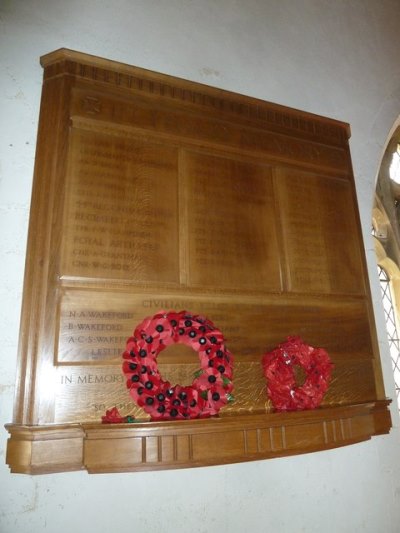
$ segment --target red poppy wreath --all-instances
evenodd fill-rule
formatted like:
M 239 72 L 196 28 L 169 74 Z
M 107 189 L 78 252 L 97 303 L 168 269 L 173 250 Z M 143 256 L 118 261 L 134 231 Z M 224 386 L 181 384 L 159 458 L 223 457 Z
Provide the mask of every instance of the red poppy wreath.
M 324 395 L 328 388 L 333 365 L 326 351 L 321 348 L 314 348 L 308 345 L 299 337 L 288 337 L 287 341 L 281 344 L 272 351 L 263 355 L 262 363 L 265 377 L 267 381 L 267 393 L 277 411 L 291 411 L 317 408 L 321 403 Z M 302 386 L 297 386 L 294 370 L 295 365 L 301 367 L 307 376 Z
M 183 311 L 179 312 L 161 312 L 145 319 L 136 328 L 132 336 L 128 339 L 124 356 L 123 371 L 127 379 L 127 386 L 134 401 L 155 420 L 166 419 L 183 419 L 202 418 L 217 414 L 221 408 L 233 399 L 232 394 L 233 358 L 230 352 L 226 349 L 222 333 L 206 318 Z M 190 347 L 198 353 L 201 368 L 195 373 L 195 378 L 191 386 L 171 385 L 171 383 L 163 380 L 157 366 L 157 356 L 162 350 L 175 343 L 181 343 Z

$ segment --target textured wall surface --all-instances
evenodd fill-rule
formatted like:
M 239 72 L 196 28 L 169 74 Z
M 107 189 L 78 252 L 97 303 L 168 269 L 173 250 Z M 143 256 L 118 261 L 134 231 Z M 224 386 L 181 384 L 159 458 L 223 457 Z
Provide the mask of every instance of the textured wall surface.
M 393 408 L 394 427 L 390 434 L 362 444 L 315 454 L 245 464 L 177 471 L 91 476 L 82 472 L 35 477 L 10 475 L 5 462 L 6 433 L 2 424 L 11 421 L 23 274 L 42 73 L 38 57 L 61 46 L 189 79 L 349 122 L 352 130 L 351 148 L 378 327 L 387 395 L 393 396 L 393 383 L 369 232 L 375 179 L 387 138 L 400 113 L 400 64 L 397 57 L 400 46 L 400 9 L 399 0 L 355 0 L 351 2 L 322 0 L 116 0 L 112 2 L 91 0 L 2 0 L 0 7 L 0 333 L 0 532 L 74 532 L 92 531 L 107 532 L 241 533 L 245 531 L 282 533 L 343 532 L 395 533 L 400 531 L 400 436 L 398 415 Z

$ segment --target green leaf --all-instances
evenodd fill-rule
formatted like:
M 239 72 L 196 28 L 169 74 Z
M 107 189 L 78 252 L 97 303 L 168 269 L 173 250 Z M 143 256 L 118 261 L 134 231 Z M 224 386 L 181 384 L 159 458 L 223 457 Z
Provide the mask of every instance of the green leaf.
M 200 395 L 203 399 L 207 400 L 208 394 L 208 392 L 209 391 L 205 390 L 201 392 Z
M 235 400 L 234 396 L 230 393 L 229 392 L 226 396 L 229 403 L 233 403 Z
M 225 377 L 221 378 L 223 379 L 223 384 L 226 386 L 230 384 L 231 382 L 231 380 L 229 378 Z
M 201 369 L 197 370 L 195 373 L 194 371 L 194 376 L 195 378 L 199 378 L 203 373 L 203 369 Z

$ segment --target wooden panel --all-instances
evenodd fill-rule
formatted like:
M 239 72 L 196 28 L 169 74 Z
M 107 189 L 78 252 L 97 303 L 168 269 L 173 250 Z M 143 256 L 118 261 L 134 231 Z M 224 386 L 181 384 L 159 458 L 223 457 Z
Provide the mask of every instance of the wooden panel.
M 137 426 L 115 431 L 113 436 L 107 429 L 94 426 L 86 426 L 85 456 L 84 460 L 89 472 L 114 471 L 118 468 L 128 471 L 145 470 L 156 468 L 176 468 L 209 464 L 244 461 L 323 449 L 351 444 L 366 439 L 376 420 L 386 418 L 381 405 L 367 405 L 330 409 L 323 417 L 321 411 L 314 412 L 294 413 L 287 415 L 240 417 L 240 426 L 237 419 L 231 418 L 219 420 L 195 421 L 181 426 L 172 440 L 168 434 L 172 427 L 166 422 L 153 429 L 150 425 L 142 429 Z M 124 448 L 129 447 L 126 441 L 134 440 L 136 446 L 140 441 L 129 434 L 141 434 L 142 453 L 139 459 L 139 450 L 134 454 L 131 447 L 125 461 L 118 461 L 124 454 Z M 105 462 L 100 459 L 101 454 L 115 446 L 119 452 L 105 468 Z M 173 451 L 168 457 L 162 455 L 163 441 L 168 441 Z M 101 448 L 94 445 L 99 438 L 101 442 Z
M 333 448 L 369 439 L 371 435 L 389 424 L 386 401 L 366 404 L 271 416 L 259 415 L 192 421 L 176 425 L 169 422 L 108 426 L 89 424 L 75 427 L 75 438 L 71 442 L 71 429 L 67 426 L 54 426 L 52 431 L 37 427 L 8 426 L 11 436 L 8 449 L 8 460 L 13 472 L 37 474 L 63 469 L 68 470 L 85 468 L 91 473 L 150 470 L 154 469 L 179 468 L 255 460 Z M 47 446 L 47 460 L 34 463 L 34 456 L 38 457 Z M 61 455 L 68 460 L 60 464 Z M 25 453 L 21 453 L 21 447 L 25 447 Z M 65 453 L 69 445 L 70 451 Z
M 298 164 L 308 167 L 323 168 L 327 170 L 335 169 L 336 173 L 346 176 L 350 174 L 349 155 L 343 140 L 347 134 L 340 123 L 321 124 L 317 116 L 315 122 L 311 117 L 294 110 L 287 110 L 287 116 L 281 109 L 261 109 L 266 102 L 256 102 L 255 112 L 260 114 L 259 119 L 252 120 L 248 118 L 239 122 L 234 121 L 241 112 L 237 100 L 229 111 L 229 93 L 222 93 L 218 103 L 213 89 L 213 97 L 203 103 L 191 101 L 190 109 L 196 113 L 185 113 L 189 106 L 182 108 L 180 104 L 179 87 L 170 100 L 167 88 L 162 103 L 156 98 L 154 92 L 136 91 L 115 91 L 110 87 L 96 90 L 86 83 L 82 84 L 79 77 L 79 84 L 72 90 L 71 115 L 74 125 L 91 129 L 100 128 L 104 131 L 123 132 L 127 135 L 144 131 L 163 139 L 167 139 L 193 146 L 222 147 L 227 151 L 235 153 L 239 152 L 261 159 L 266 155 L 273 160 L 285 161 L 296 160 Z M 316 132 L 324 130 L 329 141 L 322 145 Z M 267 130 L 273 129 L 281 133 L 290 131 L 289 135 L 280 135 Z M 183 98 L 192 92 L 193 87 L 184 91 Z M 219 108 L 219 113 L 212 107 L 211 99 Z M 235 100 L 240 99 L 240 95 L 235 95 Z M 332 142 L 331 132 L 336 139 Z M 132 103 L 132 93 L 136 95 Z M 247 99 L 245 107 L 250 107 Z M 318 139 L 318 144 L 310 141 Z M 202 91 L 209 89 L 203 86 Z
M 277 291 L 281 289 L 279 254 L 277 242 L 271 171 L 269 167 L 241 161 L 196 153 L 185 153 L 183 173 L 187 177 L 188 199 L 188 285 L 237 289 L 252 289 Z
M 89 290 L 67 289 L 60 292 L 60 297 L 57 327 L 58 333 L 54 349 L 57 363 L 117 363 L 125 347 L 125 342 L 137 324 L 160 310 L 186 309 L 209 317 L 224 334 L 230 349 L 238 360 L 258 360 L 262 353 L 273 348 L 290 335 L 300 335 L 312 345 L 325 347 L 335 360 L 342 358 L 371 358 L 372 348 L 369 331 L 368 310 L 363 300 L 325 300 L 304 297 L 300 300 L 280 296 L 259 297 L 255 296 L 244 298 L 240 295 L 215 295 L 210 298 L 195 294 L 184 296 L 171 293 L 166 294 L 122 292 L 87 289 Z M 160 356 L 167 362 L 185 362 L 180 357 L 174 358 L 176 348 L 172 346 Z
M 39 427 L 41 426 L 30 427 L 22 425 L 15 426 L 11 425 L 7 426 L 10 436 L 7 447 L 7 462 L 11 467 L 12 472 L 31 474 L 37 474 L 78 470 L 83 469 L 83 445 L 84 433 L 81 427 L 71 424 L 67 426 Z
M 363 279 L 360 275 L 362 264 L 360 251 L 359 232 L 354 213 L 353 191 L 348 182 L 292 170 L 281 170 L 278 177 L 279 200 L 287 262 L 287 271 L 290 290 L 299 292 L 326 293 L 363 294 L 365 290 Z
M 120 366 L 67 366 L 57 367 L 55 391 L 55 410 L 54 419 L 56 423 L 88 421 L 99 422 L 106 410 L 116 406 L 122 415 L 131 415 L 140 420 L 148 419 L 148 415 L 134 403 L 128 394 Z M 372 400 L 375 395 L 373 363 L 368 362 L 349 360 L 335 364 L 331 385 L 323 401 L 322 406 L 359 403 Z M 260 360 L 251 363 L 239 362 L 235 364 L 234 385 L 234 392 L 235 401 L 224 408 L 220 413 L 220 417 L 256 412 L 273 412 L 272 405 L 266 394 L 266 387 Z M 159 363 L 159 369 L 164 378 L 174 383 L 190 385 L 199 366 L 198 361 L 193 363 L 177 363 L 171 364 Z M 192 360 L 197 361 L 196 354 L 192 353 Z
M 96 291 L 68 290 L 62 296 L 60 318 L 60 335 L 58 341 L 58 362 L 54 388 L 55 400 L 55 419 L 56 423 L 98 420 L 106 410 L 116 405 L 124 415 L 131 414 L 139 418 L 146 418 L 144 412 L 133 403 L 127 392 L 121 370 L 121 354 L 135 324 L 159 308 L 189 308 L 196 312 L 210 316 L 226 335 L 228 346 L 235 355 L 234 380 L 235 402 L 224 409 L 221 415 L 272 409 L 266 394 L 261 365 L 262 354 L 268 349 L 272 349 L 289 334 L 300 334 L 314 345 L 326 347 L 335 363 L 335 368 L 331 385 L 323 405 L 369 401 L 375 397 L 374 371 L 367 325 L 367 312 L 363 302 L 355 300 L 344 305 L 340 302 L 303 299 L 301 304 L 293 300 L 277 297 L 264 304 L 254 299 L 244 303 L 238 298 L 218 297 L 211 302 L 199 297 L 190 300 L 177 296 L 152 297 L 148 294 L 115 293 Z M 190 384 L 199 365 L 197 354 L 185 346 L 175 345 L 162 352 L 158 358 L 161 374 L 173 383 Z M 344 337 L 349 339 L 348 343 L 343 342 Z
M 127 339 L 136 325 L 149 315 L 160 309 L 188 309 L 210 317 L 225 334 L 229 348 L 235 356 L 234 377 L 234 390 L 235 402 L 224 409 L 220 415 L 272 409 L 266 394 L 261 359 L 263 352 L 273 348 L 287 336 L 299 334 L 313 345 L 326 347 L 335 365 L 332 382 L 323 405 L 368 401 L 375 398 L 375 385 L 367 311 L 363 302 L 356 300 L 350 302 L 314 300 L 303 298 L 301 304 L 295 300 L 277 296 L 266 301 L 254 297 L 245 303 L 241 297 L 214 297 L 212 302 L 198 296 L 190 299 L 171 294 L 162 296 L 148 294 L 120 293 L 107 291 L 66 289 L 61 299 L 58 343 L 55 350 L 57 363 L 54 388 L 54 422 L 100 421 L 106 409 L 117 406 L 123 415 L 130 414 L 138 418 L 147 418 L 146 414 L 134 404 L 128 394 L 121 370 L 121 356 Z M 158 356 L 159 367 L 163 377 L 173 383 L 190 384 L 199 365 L 197 354 L 187 346 L 173 345 Z
M 44 78 L 24 289 L 15 410 L 7 459 L 13 471 L 32 473 L 84 468 L 95 472 L 184 467 L 264 458 L 327 448 L 354 442 L 389 430 L 390 424 L 383 388 L 348 145 L 349 125 L 292 109 L 62 49 L 43 58 Z M 154 424 L 131 400 L 120 368 L 125 342 L 139 322 L 161 310 L 186 310 L 207 316 L 223 333 L 234 358 L 234 401 L 214 419 Z M 266 395 L 260 356 L 291 335 L 300 335 L 307 343 L 327 349 L 335 365 L 332 382 L 321 408 L 311 413 L 275 414 Z M 163 377 L 174 383 L 190 384 L 199 363 L 195 351 L 177 344 L 159 355 L 159 367 Z M 140 420 L 131 426 L 102 427 L 99 423 L 105 410 L 115 406 Z
M 67 179 L 67 197 L 63 227 L 63 259 L 61 269 L 61 277 L 78 277 L 124 279 L 133 280 L 137 282 L 156 281 L 179 283 L 179 254 L 177 229 L 178 217 L 177 149 L 119 136 L 104 135 L 100 132 L 89 132 L 72 129 L 70 140 L 69 161 Z

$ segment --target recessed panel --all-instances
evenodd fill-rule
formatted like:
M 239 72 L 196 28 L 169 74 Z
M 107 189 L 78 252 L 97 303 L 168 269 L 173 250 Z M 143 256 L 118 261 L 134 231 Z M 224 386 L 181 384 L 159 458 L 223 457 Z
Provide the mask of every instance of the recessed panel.
M 197 296 L 142 294 L 94 290 L 79 290 L 67 289 L 62 295 L 59 309 L 58 336 L 55 348 L 56 361 L 60 364 L 112 363 L 120 359 L 128 337 L 132 335 L 134 329 L 145 317 L 153 315 L 161 310 L 185 310 L 208 317 L 223 332 L 228 347 L 238 360 L 249 361 L 258 359 L 264 351 L 271 349 L 290 335 L 299 335 L 311 345 L 324 347 L 336 359 L 370 359 L 372 347 L 367 324 L 368 315 L 365 305 L 361 300 L 348 303 L 338 302 L 309 301 L 295 302 L 282 297 L 268 302 L 257 299 L 248 299 L 216 296 L 211 299 Z M 162 356 L 166 363 L 175 363 L 191 362 L 191 355 L 172 345 Z M 347 339 L 346 345 L 342 339 Z
M 179 282 L 179 271 L 177 203 L 177 151 L 173 148 L 117 135 L 108 135 L 93 131 L 72 129 L 69 152 L 66 205 L 63 223 L 63 248 L 61 276 L 65 278 L 107 278 L 128 280 L 136 282 L 157 281 L 175 283 Z
M 239 289 L 280 290 L 280 264 L 277 244 L 276 219 L 274 212 L 274 197 L 270 167 L 263 165 L 226 158 L 191 152 L 186 152 L 184 160 L 184 173 L 187 184 L 188 252 L 188 283 L 195 286 Z
M 363 303 L 357 301 L 345 304 L 311 301 L 300 303 L 281 298 L 269 303 L 254 299 L 246 301 L 229 297 L 215 297 L 211 300 L 203 297 L 125 293 L 94 290 L 77 290 L 67 289 L 62 296 L 59 309 L 58 338 L 56 348 L 55 419 L 58 423 L 85 420 L 99 421 L 107 409 L 117 406 L 122 414 L 143 418 L 148 417 L 130 398 L 122 371 L 122 356 L 127 339 L 142 320 L 162 310 L 187 310 L 209 317 L 224 335 L 227 347 L 234 356 L 234 402 L 223 409 L 221 415 L 268 411 L 271 405 L 266 395 L 266 385 L 262 370 L 262 355 L 284 341 L 288 335 L 299 335 L 308 343 L 316 347 L 324 347 L 330 355 L 335 365 L 332 383 L 324 401 L 329 404 L 370 400 L 374 393 L 373 366 L 371 359 L 371 342 L 364 324 L 367 318 L 367 312 Z M 174 384 L 190 385 L 199 366 L 198 354 L 188 346 L 175 344 L 158 354 L 158 365 L 163 378 Z M 344 338 L 352 340 L 347 344 L 342 343 Z
M 286 269 L 289 281 L 289 289 L 296 292 L 351 294 L 364 294 L 365 290 L 363 278 L 360 274 L 363 270 L 359 241 L 360 237 L 353 207 L 353 201 L 351 185 L 347 181 L 301 172 L 293 169 L 279 171 L 277 180 L 279 193 L 280 213 L 282 219 L 283 237 L 287 259 Z

